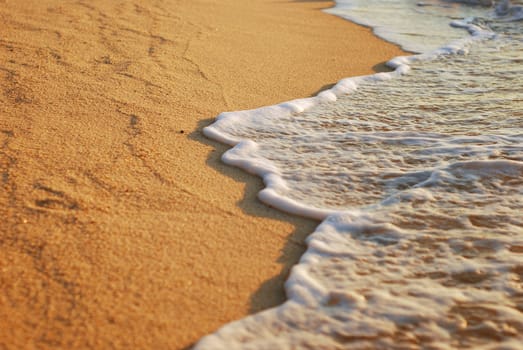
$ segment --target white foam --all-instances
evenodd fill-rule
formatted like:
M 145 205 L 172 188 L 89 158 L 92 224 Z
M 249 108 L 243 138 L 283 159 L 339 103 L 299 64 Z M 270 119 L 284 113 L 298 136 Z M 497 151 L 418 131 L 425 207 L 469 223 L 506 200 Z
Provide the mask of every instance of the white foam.
M 280 306 L 227 325 L 198 343 L 195 349 L 400 349 L 424 347 L 438 349 L 470 348 L 477 349 L 517 349 L 523 341 L 523 320 L 521 305 L 523 298 L 523 154 L 521 79 L 517 74 L 519 58 L 511 50 L 497 53 L 504 42 L 479 22 L 455 20 L 452 25 L 465 28 L 471 35 L 432 51 L 388 61 L 392 72 L 345 79 L 317 96 L 253 110 L 220 114 L 216 123 L 204 129 L 205 135 L 234 146 L 223 157 L 223 161 L 263 177 L 266 188 L 258 196 L 267 204 L 298 215 L 324 220 L 307 240 L 308 249 L 286 282 L 288 301 Z M 487 56 L 497 60 L 495 66 L 474 65 L 475 60 Z M 510 81 L 508 88 L 486 88 L 488 84 L 505 84 Z
M 299 99 L 272 106 L 264 107 L 252 110 L 222 113 L 217 117 L 217 121 L 203 130 L 206 136 L 234 147 L 222 156 L 222 160 L 227 164 L 239 167 L 250 173 L 260 176 L 264 181 L 266 188 L 259 193 L 259 199 L 274 207 L 292 214 L 322 220 L 328 216 L 339 212 L 339 210 L 331 210 L 305 205 L 284 195 L 289 191 L 277 167 L 268 160 L 257 155 L 256 151 L 258 146 L 253 140 L 247 140 L 234 136 L 233 131 L 240 125 L 248 124 L 259 125 L 265 121 L 287 118 L 297 114 L 302 113 L 325 102 L 335 102 L 339 96 L 345 96 L 357 90 L 359 84 L 372 82 L 385 81 L 406 74 L 410 71 L 410 64 L 421 61 L 430 60 L 442 55 L 456 54 L 472 41 L 481 40 L 492 37 L 493 33 L 482 29 L 473 24 L 467 24 L 463 22 L 461 26 L 468 29 L 473 36 L 458 40 L 432 52 L 418 55 L 397 57 L 386 63 L 395 71 L 344 79 L 332 88 L 321 93 L 314 97 Z

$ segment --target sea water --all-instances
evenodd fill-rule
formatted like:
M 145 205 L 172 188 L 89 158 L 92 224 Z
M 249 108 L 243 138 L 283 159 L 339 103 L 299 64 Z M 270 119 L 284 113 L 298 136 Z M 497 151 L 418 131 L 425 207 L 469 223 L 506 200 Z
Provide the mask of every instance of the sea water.
M 324 220 L 307 241 L 308 249 L 286 282 L 287 302 L 280 306 L 230 324 L 200 341 L 195 349 L 521 349 L 523 345 L 523 20 L 523 10 L 517 1 L 475 5 L 470 2 L 393 0 L 341 0 L 332 12 L 376 29 L 377 34 L 422 54 L 392 59 L 393 72 L 346 79 L 315 97 L 249 111 L 223 113 L 205 132 L 208 136 L 235 146 L 222 157 L 225 162 L 262 176 L 267 187 L 258 195 L 262 201 L 288 212 Z

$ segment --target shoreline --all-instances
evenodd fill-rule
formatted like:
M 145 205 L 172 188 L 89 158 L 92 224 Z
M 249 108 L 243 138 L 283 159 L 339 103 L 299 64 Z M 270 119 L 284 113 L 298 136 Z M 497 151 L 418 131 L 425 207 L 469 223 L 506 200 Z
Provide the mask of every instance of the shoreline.
M 5 1 L 0 13 L 6 24 L 0 31 L 0 84 L 3 90 L 0 106 L 0 169 L 2 174 L 1 215 L 8 219 L 0 224 L 3 260 L 1 267 L 3 290 L 0 296 L 0 344 L 10 347 L 68 348 L 185 348 L 226 323 L 284 302 L 283 284 L 290 269 L 305 250 L 303 239 L 315 229 L 317 222 L 288 215 L 265 206 L 256 199 L 262 180 L 221 163 L 220 158 L 227 147 L 205 138 L 201 132 L 220 112 L 253 108 L 316 94 L 324 87 L 345 77 L 372 73 L 372 67 L 404 52 L 374 36 L 370 30 L 318 10 L 333 5 L 325 1 L 270 2 L 261 0 L 245 4 L 230 0 L 215 3 L 152 0 L 149 4 L 88 1 L 66 4 L 53 0 L 16 2 Z

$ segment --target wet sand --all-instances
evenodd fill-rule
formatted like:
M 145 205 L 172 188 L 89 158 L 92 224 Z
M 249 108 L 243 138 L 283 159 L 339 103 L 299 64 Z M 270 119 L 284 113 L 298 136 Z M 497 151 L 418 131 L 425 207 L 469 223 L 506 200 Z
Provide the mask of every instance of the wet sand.
M 281 303 L 284 299 L 283 284 L 289 270 L 305 250 L 303 240 L 318 223 L 284 214 L 262 204 L 255 198 L 262 181 L 223 164 L 218 159 L 227 148 L 204 137 L 201 131 L 221 111 L 253 108 L 313 94 L 346 76 L 373 73 L 373 67 L 403 52 L 375 38 L 369 30 L 318 11 L 333 4 L 327 1 L 250 0 L 192 1 L 175 0 L 117 1 L 0 0 L 0 297 L 0 347 L 11 349 L 90 348 L 183 349 L 227 322 Z

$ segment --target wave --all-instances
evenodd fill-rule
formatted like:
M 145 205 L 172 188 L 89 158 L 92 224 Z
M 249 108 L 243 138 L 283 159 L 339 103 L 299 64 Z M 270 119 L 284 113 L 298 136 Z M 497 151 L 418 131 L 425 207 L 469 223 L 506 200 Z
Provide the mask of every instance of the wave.
M 523 113 L 521 57 L 523 37 L 518 15 L 520 6 L 501 1 L 487 16 L 464 19 L 445 17 L 456 28 L 466 29 L 471 35 L 429 52 L 390 60 L 392 72 L 345 79 L 332 88 L 314 97 L 248 111 L 222 113 L 214 124 L 204 129 L 205 135 L 234 147 L 223 155 L 223 161 L 262 177 L 266 187 L 259 195 L 261 200 L 284 211 L 324 221 L 307 240 L 308 249 L 285 283 L 288 301 L 280 306 L 227 325 L 198 343 L 195 349 L 403 349 L 424 347 L 438 349 L 463 348 L 486 349 L 495 348 L 518 349 L 523 339 L 523 288 Z M 386 2 L 375 1 L 375 8 L 385 8 Z

